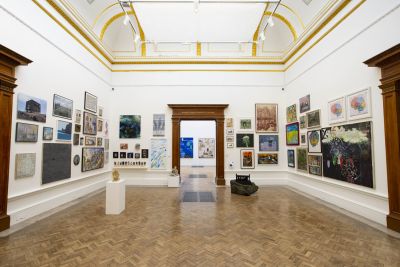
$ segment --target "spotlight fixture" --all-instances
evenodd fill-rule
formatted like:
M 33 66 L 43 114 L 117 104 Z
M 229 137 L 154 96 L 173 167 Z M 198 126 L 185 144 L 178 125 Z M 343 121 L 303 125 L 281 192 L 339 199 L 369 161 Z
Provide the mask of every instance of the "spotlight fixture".
M 127 25 L 130 19 L 129 18 L 128 14 L 125 14 L 125 17 L 123 23 L 125 25 Z
M 198 13 L 199 9 L 199 2 L 201 1 L 197 0 L 195 0 L 193 1 L 194 5 L 194 13 Z
M 135 34 L 134 42 L 137 43 L 140 41 L 140 37 L 139 34 Z
M 260 39 L 263 41 L 265 41 L 266 37 L 264 31 L 262 31 L 260 35 Z
M 271 28 L 272 27 L 274 26 L 274 22 L 272 17 L 271 15 L 268 19 L 268 24 Z

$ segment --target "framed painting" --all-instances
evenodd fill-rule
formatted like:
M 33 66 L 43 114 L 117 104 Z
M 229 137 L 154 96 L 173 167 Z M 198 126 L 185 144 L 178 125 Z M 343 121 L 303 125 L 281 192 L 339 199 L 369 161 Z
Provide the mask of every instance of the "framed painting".
M 99 106 L 98 109 L 98 115 L 99 117 L 103 117 L 104 109 L 103 107 Z
M 82 132 L 81 131 L 81 125 L 77 124 L 75 124 L 75 128 L 74 131 L 78 133 Z
M 215 139 L 213 138 L 199 138 L 198 141 L 198 157 L 201 158 L 214 158 L 215 156 Z
M 371 188 L 374 188 L 373 177 L 373 165 L 372 122 L 363 122 L 346 125 L 338 126 L 327 128 L 323 128 L 321 131 L 323 163 L 323 175 L 326 177 L 346 182 Z
M 79 145 L 83 146 L 84 144 L 84 137 L 80 137 Z
M 96 144 L 96 137 L 92 136 L 85 136 L 85 146 L 95 146 Z
M 97 146 L 103 146 L 103 138 L 99 137 L 97 137 Z
M 307 128 L 311 128 L 320 127 L 320 111 L 319 109 L 317 110 L 311 111 L 306 114 L 307 116 Z
M 347 96 L 347 116 L 349 120 L 353 120 L 366 118 L 371 117 L 372 112 L 371 103 L 370 88 L 369 88 L 362 90 Z
M 258 165 L 265 165 L 278 164 L 278 153 L 258 153 L 257 156 L 257 161 Z
M 251 118 L 240 118 L 239 121 L 239 129 L 242 131 L 252 131 L 253 129 L 253 119 Z
M 104 167 L 104 148 L 96 147 L 86 147 L 82 148 L 82 172 L 84 172 L 99 169 Z
M 309 111 L 311 106 L 310 103 L 310 95 L 307 95 L 299 99 L 300 114 L 301 113 L 303 113 Z
M 73 144 L 74 146 L 78 146 L 79 145 L 79 141 L 80 137 L 79 134 L 74 133 L 73 136 Z
M 234 129 L 226 129 L 226 134 L 229 135 L 234 135 Z
M 307 122 L 307 117 L 306 115 L 302 115 L 299 117 L 300 129 L 306 129 L 308 127 Z
M 17 119 L 34 121 L 37 122 L 41 122 L 45 123 L 46 121 L 47 109 L 47 101 L 20 93 L 18 93 L 17 100 Z
M 134 157 L 134 153 L 132 152 L 128 152 L 127 155 L 128 160 L 129 159 L 133 159 Z
M 289 124 L 286 125 L 286 144 L 290 146 L 293 145 L 299 145 L 299 123 L 297 122 Z
M 342 97 L 328 102 L 328 120 L 330 124 L 333 124 L 341 122 L 346 121 L 346 104 L 345 97 Z
M 277 135 L 259 135 L 259 151 L 279 151 L 279 136 Z
M 147 159 L 149 156 L 149 150 L 147 149 L 142 149 L 141 152 L 141 156 L 143 159 Z
M 120 149 L 123 150 L 127 150 L 128 148 L 128 143 L 121 143 L 120 145 Z
M 227 148 L 234 148 L 234 143 L 227 143 Z
M 71 144 L 55 143 L 43 143 L 42 164 L 42 184 L 45 184 L 62 180 L 67 179 L 71 177 L 71 163 L 72 153 L 71 155 L 72 148 Z
M 150 163 L 151 169 L 166 169 L 167 167 L 167 139 L 151 139 L 150 159 Z
M 38 130 L 39 126 L 38 125 L 22 123 L 18 122 L 16 124 L 16 133 L 15 142 L 37 142 L 38 140 Z
M 184 137 L 180 138 L 180 158 L 193 158 L 193 138 L 191 137 Z
M 278 132 L 278 104 L 262 104 L 258 103 L 260 104 L 255 104 L 256 124 L 256 132 L 260 133 L 277 132 Z
M 122 160 L 122 158 L 127 158 L 127 153 L 129 156 L 129 154 L 133 155 L 133 153 L 121 152 L 120 151 L 119 156 Z
M 99 119 L 97 121 L 97 132 L 102 132 L 103 130 L 103 120 Z
M 234 119 L 232 118 L 226 118 L 226 128 L 234 128 Z
M 19 154 L 16 154 L 15 163 L 15 179 L 25 178 L 29 177 L 33 177 L 35 175 L 36 157 L 36 153 L 23 153 Z
M 295 154 L 294 150 L 290 149 L 288 150 L 287 151 L 288 163 L 288 167 L 294 168 L 295 166 Z
M 42 139 L 45 141 L 49 141 L 53 140 L 53 128 L 51 127 L 43 127 L 43 134 Z
M 321 134 L 319 130 L 312 130 L 314 131 L 309 131 L 307 132 L 308 148 L 308 153 L 321 153 Z
M 113 157 L 114 159 L 119 158 L 119 153 L 117 152 L 113 152 Z
M 83 119 L 83 134 L 92 135 L 96 135 L 97 133 L 97 115 L 93 114 L 89 112 L 84 112 Z
M 134 155 L 135 159 L 140 159 L 141 154 L 139 153 L 135 153 Z
M 153 114 L 153 136 L 165 136 L 165 114 Z
M 309 174 L 320 176 L 322 176 L 322 156 L 318 155 L 308 155 L 308 166 Z
M 296 150 L 296 162 L 297 170 L 307 172 L 308 170 L 307 155 L 308 157 L 307 148 L 301 147 L 297 147 Z
M 121 115 L 120 117 L 119 130 L 119 137 L 122 139 L 136 139 L 141 137 L 141 116 L 139 115 Z
M 79 165 L 80 161 L 80 156 L 79 155 L 75 155 L 73 158 L 73 163 L 75 166 Z
M 81 124 L 82 116 L 82 111 L 77 109 L 75 111 L 75 123 L 77 124 Z
M 72 139 L 72 123 L 70 122 L 59 120 L 57 122 L 57 140 L 62 141 L 71 141 Z
M 94 113 L 97 113 L 97 97 L 95 95 L 88 93 L 90 92 L 85 92 L 84 101 L 84 109 L 88 111 L 90 111 Z
M 72 119 L 73 107 L 73 101 L 69 99 L 56 94 L 54 94 L 53 101 L 53 116 L 55 116 L 71 120 Z
M 105 151 L 108 151 L 109 149 L 109 140 L 110 139 L 106 138 L 104 140 L 104 145 Z
M 248 147 L 249 148 L 253 148 L 254 146 L 254 134 L 250 133 L 249 134 L 243 133 L 239 133 L 237 134 L 236 135 L 236 147 L 240 148 L 244 148 Z
M 297 109 L 296 104 L 294 104 L 286 108 L 286 117 L 287 123 L 289 123 L 296 122 L 297 120 Z
M 305 133 L 301 133 L 300 136 L 300 145 L 307 145 L 307 135 Z
M 254 169 L 255 167 L 255 154 L 254 149 L 241 149 L 240 154 L 241 152 L 241 169 Z
M 230 143 L 234 143 L 234 136 L 227 136 L 226 138 L 226 142 Z

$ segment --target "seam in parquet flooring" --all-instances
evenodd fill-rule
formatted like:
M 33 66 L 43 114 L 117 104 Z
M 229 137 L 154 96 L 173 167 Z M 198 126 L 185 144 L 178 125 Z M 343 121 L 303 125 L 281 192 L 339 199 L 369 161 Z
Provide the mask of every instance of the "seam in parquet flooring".
M 180 203 L 180 193 L 178 188 L 139 188 L 127 187 L 126 196 L 126 209 L 121 215 L 109 216 L 104 215 L 105 203 L 105 192 L 100 193 L 73 206 L 63 210 L 9 236 L 0 239 L 0 266 L 400 266 L 400 240 L 385 234 L 373 228 L 292 191 L 284 187 L 261 187 L 255 195 L 248 197 L 230 194 L 230 188 L 216 187 L 217 200 L 213 203 Z

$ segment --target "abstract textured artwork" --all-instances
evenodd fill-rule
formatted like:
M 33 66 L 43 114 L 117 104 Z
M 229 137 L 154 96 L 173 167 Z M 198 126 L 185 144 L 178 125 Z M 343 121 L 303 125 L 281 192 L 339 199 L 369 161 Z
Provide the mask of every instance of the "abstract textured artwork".
M 30 177 L 34 176 L 35 172 L 36 160 L 36 153 L 22 153 L 20 154 L 16 154 L 15 165 L 15 179 Z
M 120 117 L 119 132 L 119 137 L 122 139 L 133 139 L 140 138 L 141 136 L 141 116 L 139 115 L 121 115 Z
M 167 139 L 151 139 L 150 159 L 151 163 L 150 165 L 152 170 L 153 169 L 166 169 L 167 167 Z
M 198 157 L 201 158 L 214 158 L 215 156 L 215 139 L 213 138 L 199 138 L 198 143 Z
M 184 138 L 180 138 L 180 158 L 193 158 L 193 138 L 191 137 L 182 137 Z
M 48 143 L 44 143 L 43 145 L 42 176 L 42 184 L 45 184 L 70 178 L 71 176 L 71 144 Z
M 348 125 L 338 126 L 321 129 L 322 143 L 323 165 L 323 176 L 367 187 L 373 188 L 373 174 L 372 151 L 372 139 L 371 135 L 372 129 L 372 122 L 362 122 Z
M 348 119 L 351 120 L 357 119 L 366 118 L 371 116 L 371 107 L 370 92 L 370 88 L 363 90 L 347 96 L 347 101 Z
M 322 167 L 321 169 L 322 163 L 322 156 L 318 155 L 310 155 L 309 153 L 308 158 L 308 166 L 309 174 L 317 175 L 318 176 L 322 176 Z
M 319 130 L 316 130 L 312 131 L 308 131 L 307 135 L 308 143 L 308 153 L 320 153 L 321 151 L 321 139 L 320 132 Z
M 46 122 L 47 105 L 46 101 L 38 98 L 19 93 L 17 97 L 17 117 L 18 119 L 35 121 L 38 122 Z
M 18 142 L 37 142 L 38 140 L 38 130 L 39 126 L 37 125 L 32 124 L 20 123 L 18 122 L 16 125 L 16 137 L 15 141 Z
M 259 135 L 259 151 L 278 151 L 279 149 L 279 136 L 277 135 Z
M 328 119 L 330 124 L 346 121 L 346 105 L 345 98 L 343 97 L 330 101 L 328 104 L 328 115 L 329 113 Z
M 102 168 L 104 167 L 104 148 L 100 147 L 86 147 L 82 148 L 82 172 L 84 172 Z
M 287 123 L 289 123 L 296 122 L 297 120 L 297 111 L 296 104 L 294 104 L 292 105 L 288 107 L 287 106 L 286 113 L 286 117 Z
M 297 170 L 302 171 L 306 171 L 308 170 L 307 159 L 307 149 L 302 147 L 298 147 L 297 149 L 296 147 L 296 160 Z
M 286 125 L 286 144 L 289 145 L 299 145 L 299 123 L 297 122 L 289 124 Z
M 255 105 L 256 113 L 256 132 L 278 132 L 278 105 L 276 104 L 257 104 Z
M 258 153 L 257 155 L 257 159 L 258 165 L 263 165 L 278 164 L 278 153 Z

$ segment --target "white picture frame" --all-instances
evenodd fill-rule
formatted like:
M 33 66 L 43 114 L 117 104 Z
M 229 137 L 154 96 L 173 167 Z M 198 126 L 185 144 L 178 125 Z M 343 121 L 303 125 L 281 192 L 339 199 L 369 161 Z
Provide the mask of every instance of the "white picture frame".
M 347 110 L 347 118 L 349 121 L 352 120 L 357 120 L 359 119 L 370 118 L 372 115 L 371 90 L 370 86 L 368 88 L 361 90 L 355 92 L 346 96 Z
M 328 102 L 327 109 L 328 116 L 328 120 L 329 124 L 334 124 L 342 122 L 345 122 L 347 119 L 347 112 L 346 97 L 339 97 Z
M 249 117 L 241 117 L 243 118 L 239 118 L 238 129 L 241 131 L 247 132 L 249 131 L 253 132 L 254 130 L 254 119 Z M 250 121 L 250 126 L 248 126 L 248 124 Z

